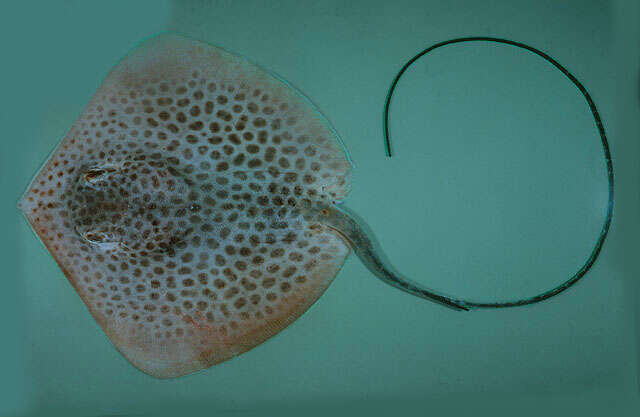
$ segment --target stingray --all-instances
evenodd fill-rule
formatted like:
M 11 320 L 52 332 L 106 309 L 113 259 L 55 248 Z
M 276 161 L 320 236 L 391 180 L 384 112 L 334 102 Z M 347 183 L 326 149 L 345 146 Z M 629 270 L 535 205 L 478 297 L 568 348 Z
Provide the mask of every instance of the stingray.
M 460 309 L 466 309 L 464 304 L 433 293 L 399 276 L 385 265 L 370 234 L 348 212 L 338 207 L 349 191 L 352 163 L 334 128 L 300 91 L 248 60 L 220 48 L 168 33 L 143 42 L 115 66 L 64 138 L 30 184 L 18 206 L 111 342 L 135 367 L 157 378 L 172 378 L 207 368 L 239 355 L 273 337 L 299 317 L 325 292 L 352 249 L 377 276 L 398 289 Z

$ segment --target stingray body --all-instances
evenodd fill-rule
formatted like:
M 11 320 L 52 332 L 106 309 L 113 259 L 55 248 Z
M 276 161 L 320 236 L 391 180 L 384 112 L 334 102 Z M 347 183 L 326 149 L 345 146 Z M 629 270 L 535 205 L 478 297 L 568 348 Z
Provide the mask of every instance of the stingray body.
M 331 283 L 352 247 L 377 275 L 396 286 L 420 296 L 431 296 L 391 273 L 378 258 L 368 237 L 349 216 L 335 207 L 349 191 L 351 163 L 334 130 L 304 96 L 290 86 L 245 59 L 218 48 L 174 35 L 163 35 L 140 44 L 112 70 L 82 114 L 36 176 L 19 204 L 32 226 L 115 347 L 140 370 L 157 377 L 175 377 L 217 364 L 248 350 L 281 331 L 311 306 Z

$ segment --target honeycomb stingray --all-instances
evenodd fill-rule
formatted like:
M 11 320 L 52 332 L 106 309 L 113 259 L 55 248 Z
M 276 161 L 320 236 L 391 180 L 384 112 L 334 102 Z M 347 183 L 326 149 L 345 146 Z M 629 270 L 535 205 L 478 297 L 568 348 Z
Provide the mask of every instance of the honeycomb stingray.
M 347 214 L 334 206 L 349 192 L 351 163 L 331 126 L 300 92 L 245 59 L 215 47 L 173 35 L 163 35 L 140 44 L 112 70 L 82 114 L 36 176 L 18 205 L 114 346 L 137 368 L 158 378 L 175 377 L 206 368 L 236 356 L 274 336 L 306 311 L 322 294 L 338 272 L 352 247 L 376 274 L 393 285 L 420 296 L 434 296 L 391 274 L 378 258 L 368 237 Z

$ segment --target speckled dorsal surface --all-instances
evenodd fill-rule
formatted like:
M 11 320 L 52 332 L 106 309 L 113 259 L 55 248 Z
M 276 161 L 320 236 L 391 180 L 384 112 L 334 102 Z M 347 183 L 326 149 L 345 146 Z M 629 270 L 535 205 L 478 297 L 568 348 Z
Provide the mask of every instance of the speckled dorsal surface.
M 163 35 L 144 42 L 117 64 L 26 191 L 20 205 L 31 225 L 116 348 L 140 370 L 157 377 L 175 377 L 212 366 L 248 350 L 281 331 L 309 308 L 328 287 L 350 251 L 346 243 L 333 230 L 307 220 L 298 209 L 302 203 L 341 200 L 349 190 L 351 164 L 332 127 L 302 94 L 249 61 L 216 47 L 172 35 Z

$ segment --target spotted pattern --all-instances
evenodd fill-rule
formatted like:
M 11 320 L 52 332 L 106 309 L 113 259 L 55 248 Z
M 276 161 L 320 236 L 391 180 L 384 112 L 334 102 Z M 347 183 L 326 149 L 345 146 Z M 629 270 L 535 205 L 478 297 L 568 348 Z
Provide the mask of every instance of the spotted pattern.
M 330 283 L 349 252 L 345 243 L 331 230 L 307 220 L 301 207 L 310 202 L 340 200 L 348 193 L 350 164 L 331 127 L 300 94 L 243 59 L 207 45 L 171 36 L 154 39 L 140 46 L 113 71 L 28 189 L 20 204 L 29 221 L 114 344 L 138 367 L 153 375 L 163 377 L 180 375 L 221 362 L 258 344 L 285 327 L 311 305 Z

